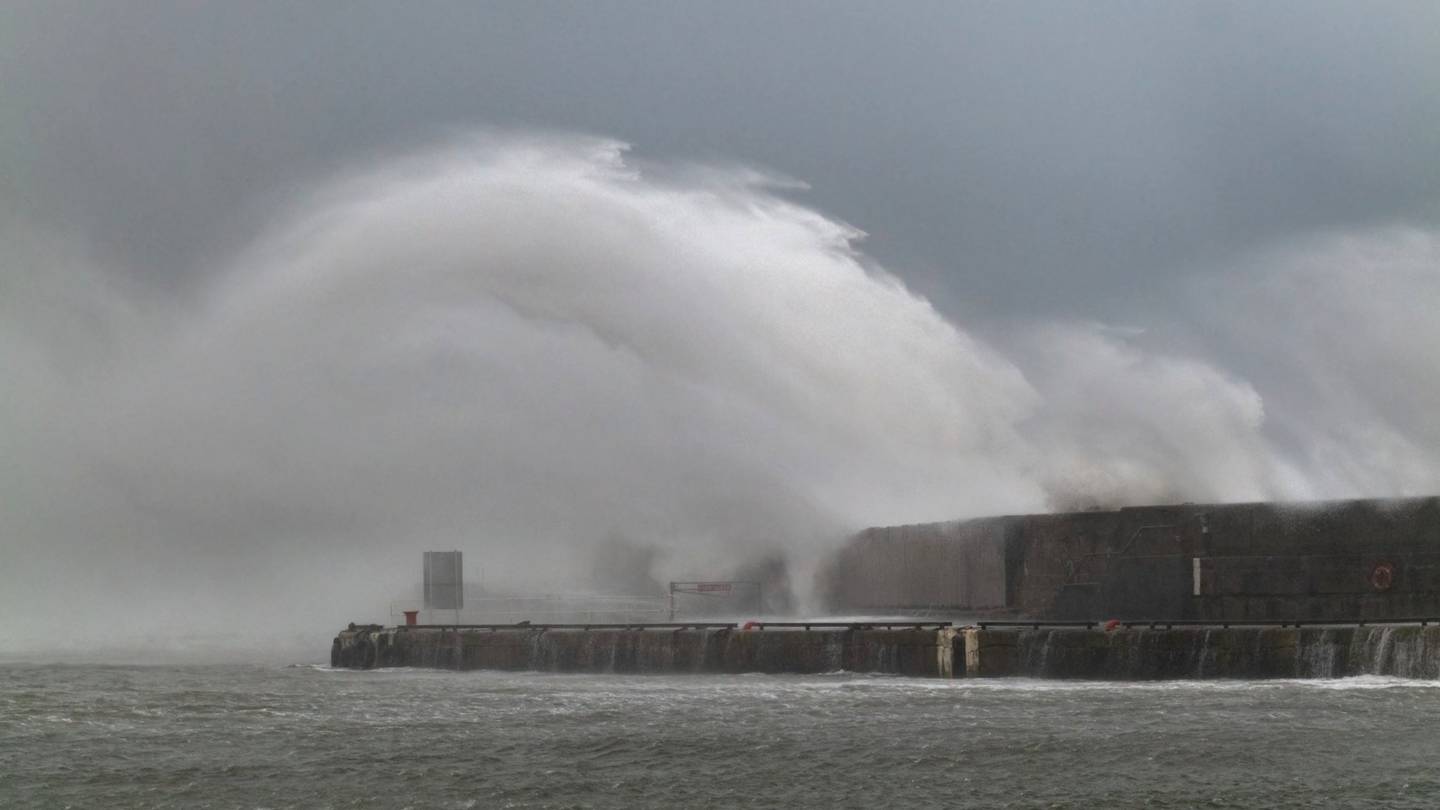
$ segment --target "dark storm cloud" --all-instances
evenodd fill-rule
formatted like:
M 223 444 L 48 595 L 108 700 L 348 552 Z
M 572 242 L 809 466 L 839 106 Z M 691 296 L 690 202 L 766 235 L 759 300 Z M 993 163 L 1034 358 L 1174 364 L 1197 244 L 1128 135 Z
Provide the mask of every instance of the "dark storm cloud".
M 1289 234 L 1347 226 L 1436 221 L 1440 169 L 1440 6 L 1430 3 L 1293 3 L 771 4 L 254 4 L 250 3 L 34 4 L 4 11 L 4 170 L 7 206 L 96 240 L 156 284 L 205 271 L 202 256 L 246 238 L 295 179 L 315 179 L 376 150 L 430 141 L 476 124 L 577 130 L 624 138 L 650 156 L 728 159 L 768 166 L 811 183 L 807 201 L 872 233 L 866 248 L 948 310 L 1124 315 L 1116 296 Z

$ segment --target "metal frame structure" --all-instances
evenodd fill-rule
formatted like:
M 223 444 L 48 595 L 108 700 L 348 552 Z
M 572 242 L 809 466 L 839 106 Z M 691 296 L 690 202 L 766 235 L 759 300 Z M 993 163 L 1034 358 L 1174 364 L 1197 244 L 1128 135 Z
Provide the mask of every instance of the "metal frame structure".
M 734 595 L 736 586 L 752 587 L 754 596 L 752 608 L 757 614 L 763 612 L 764 601 L 763 596 L 763 583 L 757 580 L 714 580 L 712 581 L 672 581 L 668 583 L 669 618 L 671 622 L 675 622 L 677 594 L 707 597 L 729 597 Z

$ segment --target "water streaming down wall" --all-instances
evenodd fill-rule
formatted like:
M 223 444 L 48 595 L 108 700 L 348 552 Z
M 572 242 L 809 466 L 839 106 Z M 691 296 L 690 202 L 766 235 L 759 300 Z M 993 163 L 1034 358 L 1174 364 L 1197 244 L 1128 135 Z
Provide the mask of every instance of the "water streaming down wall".
M 952 630 L 852 628 L 780 629 L 749 631 L 726 627 L 628 629 L 514 628 L 386 628 L 367 626 L 341 632 L 332 644 L 331 665 L 352 668 L 398 667 L 402 666 L 473 670 L 477 669 L 623 673 L 780 673 L 869 672 L 932 677 L 949 675 L 955 634 Z
M 1200 627 L 1119 629 L 1109 632 L 1094 629 L 1054 628 L 980 631 L 975 643 L 990 660 L 975 663 L 976 674 L 1007 675 L 1048 678 L 1083 678 L 1127 680 L 1202 678 L 1329 678 L 1371 674 L 1430 679 L 1440 678 L 1440 627 L 1396 626 L 1257 627 Z
M 886 629 L 865 627 L 748 631 L 731 627 L 584 629 L 532 627 L 480 628 L 387 628 L 366 625 L 341 632 L 332 643 L 331 666 L 352 668 L 409 667 L 608 673 L 779 673 L 812 674 L 841 671 L 927 677 L 1019 677 L 1125 680 L 1229 678 L 1329 678 L 1364 675 L 1440 679 L 1440 626 L 1336 626 L 1292 627 L 1142 627 L 1107 630 L 1096 627 Z

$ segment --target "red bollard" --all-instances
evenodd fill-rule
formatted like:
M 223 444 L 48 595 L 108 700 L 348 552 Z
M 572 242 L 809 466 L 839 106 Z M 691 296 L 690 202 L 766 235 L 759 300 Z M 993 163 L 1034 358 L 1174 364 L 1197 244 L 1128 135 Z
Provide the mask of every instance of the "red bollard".
M 418 623 L 418 618 L 419 610 L 406 610 L 402 612 L 405 614 L 405 621 L 407 626 L 416 626 Z

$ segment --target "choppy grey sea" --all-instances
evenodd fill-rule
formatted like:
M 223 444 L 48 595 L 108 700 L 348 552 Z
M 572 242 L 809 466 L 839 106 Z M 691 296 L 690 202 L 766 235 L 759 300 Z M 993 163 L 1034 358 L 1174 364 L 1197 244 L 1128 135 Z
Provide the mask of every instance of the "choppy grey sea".
M 1310 681 L 1112 683 L 1017 680 L 937 681 L 855 676 L 613 676 L 399 670 L 335 671 L 323 666 L 119 666 L 0 664 L 0 806 L 34 808 L 606 808 L 660 807 L 1293 808 L 1440 808 L 1440 683 L 1381 678 Z

